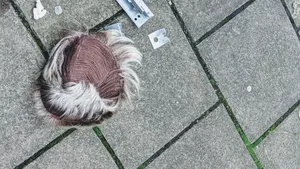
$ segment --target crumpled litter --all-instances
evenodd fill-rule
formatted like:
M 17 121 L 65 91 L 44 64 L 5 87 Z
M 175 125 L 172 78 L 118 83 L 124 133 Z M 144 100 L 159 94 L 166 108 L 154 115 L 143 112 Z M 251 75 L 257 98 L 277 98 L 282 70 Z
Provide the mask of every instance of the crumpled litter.
M 37 0 L 36 2 L 36 6 L 37 7 L 33 8 L 33 15 L 35 20 L 37 20 L 45 16 L 47 12 L 44 8 L 43 5 L 42 5 L 40 0 Z

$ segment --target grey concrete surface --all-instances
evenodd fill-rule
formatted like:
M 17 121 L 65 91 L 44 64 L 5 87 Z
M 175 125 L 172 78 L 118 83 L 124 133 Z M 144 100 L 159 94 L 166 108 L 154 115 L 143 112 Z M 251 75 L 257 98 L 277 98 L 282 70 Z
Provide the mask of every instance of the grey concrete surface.
M 256 168 L 255 164 L 242 141 L 235 128 L 224 107 L 221 105 L 214 111 L 209 114 L 207 118 L 198 123 L 194 128 L 189 131 L 177 142 L 169 149 L 148 166 L 152 169 L 163 168 L 171 169 L 186 168 L 217 169 L 240 169 L 244 168 L 247 169 Z
M 300 122 L 299 113 L 300 109 L 298 108 L 277 128 L 260 144 L 256 148 L 255 152 L 257 152 L 258 157 L 261 161 L 265 169 L 295 169 L 299 168 L 300 164 L 300 153 L 299 155 L 300 147 L 300 142 L 299 144 L 300 136 Z
M 142 83 L 141 96 L 133 101 L 133 106 L 125 105 L 115 116 L 99 125 L 104 135 L 125 168 L 136 168 L 161 148 L 210 107 L 216 103 L 218 99 L 173 13 L 168 5 L 168 0 L 158 1 L 144 0 L 155 16 L 139 29 L 124 14 L 114 22 L 122 22 L 125 35 L 134 40 L 136 45 L 144 55 L 142 66 L 136 69 Z M 285 112 L 300 99 L 300 43 L 280 0 L 256 0 L 253 4 L 206 39 L 197 46 L 210 71 L 216 80 L 250 142 L 254 141 L 263 133 Z M 0 7 L 0 106 L 1 110 L 0 115 L 0 168 L 13 168 L 35 153 L 67 129 L 46 126 L 34 112 L 32 95 L 34 88 L 34 81 L 44 60 L 34 41 L 11 7 L 4 5 Z M 266 168 L 299 168 L 299 128 L 298 108 L 254 149 L 258 157 L 256 165 L 247 150 L 233 122 L 222 105 L 196 125 L 147 167 L 152 168 L 255 168 L 261 164 Z M 37 21 L 32 19 L 32 10 L 35 0 L 15 0 L 24 12 L 31 26 L 37 33 L 49 51 L 59 39 L 62 28 L 81 30 L 92 27 L 108 18 L 121 9 L 114 0 L 101 1 L 83 0 L 65 1 L 61 0 L 41 1 L 48 12 L 45 17 Z M 90 128 L 76 131 L 29 164 L 27 168 L 113 168 L 117 167 L 106 149 Z M 245 0 L 215 1 L 197 1 L 193 0 L 188 2 L 175 0 L 175 4 L 194 40 L 199 38 L 228 15 L 247 1 Z M 147 35 L 160 28 L 166 28 L 168 36 L 171 42 L 153 51 Z M 56 5 L 63 7 L 63 13 L 58 16 L 53 12 Z M 252 91 L 247 91 L 248 86 L 252 87 Z M 292 1 L 287 0 L 288 5 Z
M 72 136 L 65 138 L 62 142 L 51 149 L 45 153 L 31 164 L 29 164 L 27 168 L 34 169 L 117 169 L 117 165 L 114 162 L 112 158 L 106 149 L 93 131 L 94 130 L 82 129 L 83 130 L 78 130 L 73 133 Z
M 1 154 L 0 159 L 0 168 L 12 168 L 22 162 L 65 130 L 52 128 L 42 123 L 41 120 L 36 117 L 32 95 L 33 91 L 33 83 L 39 70 L 39 66 L 43 61 L 43 57 L 35 45 L 35 44 L 12 9 L 11 7 L 4 15 L 0 16 L 0 47 L 0 91 L 1 95 L 0 100 L 0 107 L 1 111 L 0 116 L 0 124 L 1 128 L 0 133 L 0 150 Z
M 235 18 L 198 46 L 201 53 L 210 68 L 226 98 L 231 106 L 239 121 L 251 142 L 255 141 L 266 130 L 285 112 L 299 99 L 300 91 L 300 72 L 299 68 L 300 62 L 300 44 L 287 16 L 281 4 L 280 0 L 261 0 L 256 2 Z M 247 92 L 247 86 L 252 86 L 252 92 Z
M 246 2 L 249 0 L 232 0 L 228 1 L 224 0 L 223 1 L 217 0 L 200 0 L 202 1 L 196 0 L 185 1 L 179 0 L 174 0 L 175 3 L 182 17 L 185 22 L 187 27 L 192 35 L 195 41 L 220 22 L 227 16 L 233 12 L 236 9 L 241 6 Z
M 47 11 L 47 14 L 42 18 L 38 20 L 33 20 L 33 14 L 32 10 L 35 6 L 35 0 L 17 0 L 17 4 L 20 6 L 28 20 L 37 33 L 48 50 L 50 51 L 55 44 L 60 40 L 61 36 L 61 29 L 82 30 L 87 29 L 92 27 L 103 21 L 108 18 L 121 9 L 118 5 L 116 1 L 108 0 L 110 1 L 96 0 L 74 0 L 70 1 L 66 0 L 53 0 L 49 1 L 45 0 L 41 0 L 42 4 Z M 55 6 L 61 6 L 63 10 L 62 15 L 55 15 Z
M 101 127 L 105 136 L 126 168 L 135 168 L 143 162 L 178 133 L 192 121 L 200 115 L 217 101 L 214 91 L 187 42 L 172 12 L 165 1 L 148 3 L 149 8 L 155 13 L 155 17 L 151 19 L 139 29 L 125 16 L 119 20 L 123 25 L 125 35 L 133 39 L 136 45 L 144 55 L 142 68 L 137 71 L 142 82 L 141 98 L 133 104 L 136 106 L 132 109 L 126 109 L 122 110 L 114 117 Z M 170 38 L 171 42 L 160 48 L 153 50 L 147 35 L 160 28 L 166 28 L 168 37 Z

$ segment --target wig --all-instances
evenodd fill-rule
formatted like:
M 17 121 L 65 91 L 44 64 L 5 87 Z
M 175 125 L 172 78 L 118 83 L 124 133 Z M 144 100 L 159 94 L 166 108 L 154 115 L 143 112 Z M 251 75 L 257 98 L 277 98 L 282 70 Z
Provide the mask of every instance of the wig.
M 140 81 L 134 70 L 132 69 L 135 63 L 141 64 L 142 55 L 133 45 L 133 41 L 126 37 L 116 30 L 108 30 L 95 33 L 70 32 L 62 39 L 58 43 L 51 51 L 49 60 L 46 63 L 37 81 L 37 89 L 34 94 L 36 102 L 36 107 L 40 115 L 44 116 L 48 121 L 57 125 L 88 125 L 101 123 L 104 119 L 112 116 L 117 110 L 122 102 L 129 101 L 130 104 L 132 97 L 138 93 Z

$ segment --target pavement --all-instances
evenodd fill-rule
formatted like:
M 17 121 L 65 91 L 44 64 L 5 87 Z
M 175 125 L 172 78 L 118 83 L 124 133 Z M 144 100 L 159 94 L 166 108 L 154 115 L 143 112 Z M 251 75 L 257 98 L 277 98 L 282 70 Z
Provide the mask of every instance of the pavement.
M 163 169 L 176 168 L 239 169 L 243 168 L 290 169 L 300 169 L 300 65 L 300 16 L 294 16 L 293 0 L 201 0 L 182 1 L 178 0 L 144 1 L 155 15 L 139 29 L 135 26 L 115 0 L 83 0 L 63 1 L 59 0 L 41 1 L 48 13 L 37 21 L 33 19 L 32 10 L 36 0 L 2 0 L 0 10 L 0 80 L 0 110 L 0 127 L 0 168 L 61 169 L 77 169 L 144 168 Z M 124 35 L 134 40 L 135 44 L 143 54 L 143 65 L 137 69 L 142 87 L 140 97 L 134 100 L 132 107 L 124 105 L 116 115 L 96 127 L 80 129 L 61 127 L 52 127 L 46 124 L 36 115 L 32 96 L 35 81 L 45 60 L 49 57 L 49 52 L 61 37 L 61 29 L 100 31 L 105 25 L 122 22 Z M 152 48 L 148 34 L 164 27 L 171 42 L 155 50 Z M 55 6 L 61 6 L 63 11 L 61 15 L 55 15 Z

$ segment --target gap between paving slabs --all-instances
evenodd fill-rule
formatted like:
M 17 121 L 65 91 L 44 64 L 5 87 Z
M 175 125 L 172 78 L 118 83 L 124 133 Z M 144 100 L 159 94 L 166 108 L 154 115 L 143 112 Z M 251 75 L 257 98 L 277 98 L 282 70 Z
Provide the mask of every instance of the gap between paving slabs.
M 220 22 L 210 30 L 204 34 L 204 35 L 194 42 L 194 43 L 196 46 L 211 35 L 212 34 L 222 27 L 228 22 L 235 17 L 240 13 L 242 12 L 249 6 L 254 2 L 257 0 L 250 0 L 248 1 L 233 12 L 229 15 L 227 16 Z
M 274 124 L 270 126 L 268 130 L 263 133 L 256 141 L 251 144 L 252 148 L 254 148 L 258 145 L 273 131 L 290 115 L 298 106 L 299 108 L 300 102 L 300 100 L 298 100 L 292 107 L 288 109 L 288 111 L 283 114 Z
M 194 43 L 196 46 L 201 43 L 201 42 L 207 38 L 212 34 L 218 30 L 228 22 L 240 13 L 242 12 L 249 6 L 257 0 L 250 0 L 248 1 L 233 12 L 229 15 L 227 16 L 219 23 L 197 40 Z M 274 131 L 275 128 L 290 115 L 292 111 L 296 109 L 300 104 L 299 101 L 298 101 L 272 125 L 271 125 L 269 129 L 265 132 L 255 141 L 251 144 L 252 148 L 254 148 L 266 137 L 267 137 L 270 132 Z M 291 23 L 294 29 L 299 40 L 300 42 L 300 34 L 299 36 L 300 27 L 297 28 L 297 27 L 293 18 L 292 17 L 291 13 L 288 8 L 286 3 L 285 0 L 281 0 L 281 2 Z
M 174 137 L 167 143 L 161 148 L 157 151 L 144 162 L 138 167 L 138 169 L 142 169 L 149 165 L 152 162 L 169 148 L 175 143 L 187 132 L 191 129 L 202 120 L 205 118 L 212 112 L 221 105 L 221 101 L 219 100 L 212 106 L 202 114 L 198 118 L 193 121 L 178 134 Z
M 236 10 L 225 18 L 218 24 L 209 31 L 202 36 L 201 38 L 194 42 L 192 38 L 176 8 L 173 2 L 167 0 L 172 10 L 178 21 L 188 40 L 198 59 L 209 79 L 211 84 L 216 91 L 216 93 L 224 105 L 229 115 L 237 129 L 251 156 L 255 162 L 258 168 L 262 168 L 262 167 L 255 154 L 252 148 L 253 148 L 257 145 L 272 131 L 297 107 L 299 106 L 299 101 L 294 105 L 279 119 L 258 139 L 252 144 L 250 143 L 238 122 L 227 102 L 216 83 L 215 79 L 213 77 L 210 73 L 206 64 L 201 57 L 196 45 L 200 43 L 244 10 L 256 0 L 250 0 Z M 22 11 L 14 1 L 15 0 L 10 0 L 12 6 L 19 17 L 21 21 L 36 43 L 45 58 L 47 59 L 49 58 L 49 54 L 34 30 L 31 27 Z M 16 167 L 17 168 L 22 168 L 37 158 L 46 151 L 61 141 L 77 129 L 70 129 L 52 141 L 32 156 Z M 100 128 L 93 128 L 94 131 L 100 139 L 103 144 L 107 149 L 116 163 L 119 168 L 124 168 L 122 164 L 109 145 L 105 138 L 102 134 Z M 161 149 L 142 164 L 139 168 L 147 166 L 149 164 L 158 156 L 181 137 L 182 133 L 187 132 L 194 124 L 192 126 L 186 130 L 186 129 L 180 133 L 178 138 L 174 138 Z M 112 22 L 117 18 L 125 13 L 124 10 L 121 10 L 109 18 L 92 28 L 88 31 L 95 32 L 101 29 L 106 25 Z M 295 22 L 293 20 L 284 0 L 281 1 L 284 7 L 298 37 L 300 41 L 299 35 L 297 31 L 299 29 L 295 26 Z M 152 157 L 157 156 L 154 158 Z
M 46 60 L 50 59 L 49 58 L 49 54 L 47 50 L 41 40 L 38 36 L 34 29 L 32 28 L 20 7 L 16 4 L 14 0 L 9 0 L 9 1 L 15 12 L 17 14 L 21 21 L 24 26 L 31 36 L 43 55 Z M 48 150 L 53 147 L 71 134 L 76 130 L 75 128 L 71 128 L 66 131 L 53 140 L 41 149 L 35 153 L 23 162 L 17 166 L 16 165 L 15 169 L 19 169 L 23 168 L 32 162 Z M 99 128 L 94 128 L 94 130 L 97 135 L 101 140 L 103 144 L 107 149 L 112 156 L 114 160 L 119 168 L 124 168 L 121 163 L 116 156 L 113 156 L 114 153 L 110 146 L 107 142 L 105 138 L 102 134 Z M 106 25 L 110 24 L 120 16 L 124 14 L 124 10 L 121 10 L 116 13 L 107 19 L 92 28 L 88 29 L 90 30 L 88 31 L 95 32 L 101 29 Z
M 53 147 L 71 134 L 77 129 L 74 128 L 70 128 L 72 129 L 69 129 L 62 134 L 60 135 L 45 146 L 41 149 L 35 153 L 30 157 L 23 162 L 17 166 L 16 165 L 15 169 L 21 169 L 23 168 L 32 162 L 44 153 Z
M 300 106 L 300 100 L 299 100 L 290 108 L 273 124 L 256 140 L 251 144 L 251 145 L 253 149 L 258 145 L 273 131 L 291 114 L 296 108 Z M 299 33 L 300 29 L 299 27 L 298 29 L 293 18 L 292 17 L 291 13 L 288 8 L 286 3 L 285 0 L 281 0 L 281 2 L 291 23 L 291 24 L 293 27 L 300 42 L 300 37 Z
M 107 141 L 106 139 L 99 128 L 97 127 L 93 127 L 93 129 L 95 133 L 101 141 L 102 143 L 110 154 L 114 161 L 118 167 L 120 169 L 124 169 L 124 167 L 120 160 L 117 156 L 114 151 L 110 145 Z
M 107 19 L 93 27 L 89 29 L 89 32 L 96 32 L 103 28 L 105 26 L 111 23 L 124 14 L 125 14 L 125 11 L 122 9 Z
M 34 29 L 31 27 L 24 13 L 21 9 L 15 2 L 14 0 L 9 0 L 9 1 L 15 12 L 17 14 L 21 21 L 24 26 L 29 33 L 40 50 L 46 60 L 48 60 L 49 56 L 49 54 L 46 48 L 39 37 L 38 36 Z
M 253 150 L 257 145 L 267 137 L 269 133 L 275 130 L 277 126 L 278 126 L 300 105 L 300 99 L 272 125 L 271 125 L 269 129 L 259 137 L 256 141 L 251 144 L 250 143 L 238 122 L 233 113 L 227 102 L 216 83 L 213 77 L 209 72 L 206 64 L 200 55 L 196 46 L 211 35 L 240 13 L 257 0 L 250 0 L 248 1 L 229 15 L 223 19 L 223 20 L 197 40 L 194 42 L 190 34 L 185 25 L 183 20 L 179 14 L 172 0 L 167 0 L 171 8 L 188 40 L 190 44 L 194 51 L 199 60 L 207 75 L 211 83 L 216 90 L 216 94 L 221 97 L 221 99 L 228 112 L 230 117 L 234 123 L 251 156 L 255 162 L 258 168 L 263 168 L 260 162 L 256 156 Z M 154 154 L 147 160 L 141 165 L 137 168 L 144 168 L 152 162 L 156 158 L 175 142 L 180 138 L 175 139 L 177 136 L 182 137 L 181 132 L 163 147 Z M 297 28 L 289 10 L 286 5 L 285 1 L 281 0 L 282 4 L 293 27 L 299 40 L 300 40 L 299 32 L 300 28 Z M 173 142 L 171 141 L 176 140 Z
M 232 13 L 226 17 L 218 24 L 193 43 L 195 45 L 197 45 L 207 38 L 236 16 L 243 11 L 254 2 L 257 0 L 250 0 L 237 9 Z M 259 138 L 250 145 L 250 148 L 253 150 L 259 144 L 268 136 L 270 132 L 274 131 L 299 105 L 300 107 L 300 100 L 298 100 L 292 107 L 288 109 L 288 111 L 283 114 L 274 124 L 270 126 L 268 130 L 263 133 Z M 297 27 L 294 20 L 291 15 L 291 13 L 287 7 L 285 0 L 281 0 L 281 2 L 291 23 L 294 29 L 299 40 L 300 42 L 300 34 L 299 36 L 300 26 L 298 29 Z
M 173 12 L 183 31 L 187 39 L 197 58 L 205 72 L 218 97 L 226 108 L 227 112 L 234 124 L 236 129 L 238 132 L 248 151 L 255 163 L 258 169 L 259 168 L 263 168 L 262 164 L 261 163 L 257 157 L 252 147 L 250 142 L 242 128 L 234 114 L 228 103 L 226 99 L 222 93 L 216 81 L 213 76 L 210 72 L 207 65 L 202 58 L 192 37 L 183 20 L 180 15 L 173 1 L 174 0 L 166 0 L 169 4 L 170 7 Z M 248 2 L 248 5 L 246 5 L 242 8 L 240 9 L 245 9 L 256 0 L 251 0 L 246 3 L 247 4 Z M 229 20 L 225 22 L 224 20 L 224 24 L 220 24 L 220 26 L 222 26 L 229 21 L 235 17 L 229 17 L 230 20 Z M 239 13 L 243 11 L 244 10 L 235 10 L 239 12 L 237 14 L 233 13 L 232 16 L 236 16 Z M 214 30 L 210 35 L 217 30 Z
M 286 3 L 285 0 L 281 0 L 281 2 L 283 6 L 290 21 L 294 29 L 299 40 L 300 42 L 300 35 L 299 34 L 300 28 L 297 28 L 296 24 L 293 18 L 292 17 L 291 13 L 288 8 Z
M 49 54 L 45 47 L 38 36 L 35 31 L 30 25 L 27 20 L 23 12 L 16 3 L 12 0 L 10 0 L 11 3 L 22 22 L 36 43 L 46 59 L 50 58 L 49 57 Z M 45 152 L 57 144 L 72 133 L 72 132 L 77 130 L 73 128 L 66 131 L 66 132 L 59 136 L 44 147 L 32 156 L 16 167 L 17 168 L 23 168 L 36 159 Z M 118 167 L 119 168 L 124 168 L 121 162 L 103 135 L 101 131 L 98 127 L 94 127 L 93 129 L 96 134 L 99 138 L 110 154 Z M 193 122 L 186 128 L 168 143 L 168 147 L 172 145 L 174 143 L 186 132 L 190 129 L 202 119 L 206 117 L 207 115 L 221 104 L 222 103 L 218 101 L 214 106 Z M 101 29 L 106 25 L 110 24 L 111 23 L 120 16 L 124 14 L 126 12 L 123 10 L 121 10 L 109 18 L 102 22 L 92 28 L 89 29 L 90 32 L 95 32 Z M 161 149 L 159 153 L 160 154 L 167 149 L 165 145 L 162 152 L 161 153 Z M 146 163 L 150 164 L 149 160 L 142 165 L 145 165 Z M 151 161 L 155 160 L 154 159 L 151 155 Z M 159 155 L 153 154 L 156 156 L 155 158 Z
M 24 26 L 31 36 L 43 55 L 46 60 L 49 58 L 49 54 L 45 47 L 38 36 L 34 29 L 32 29 L 32 28 L 28 22 L 23 12 L 20 8 L 15 2 L 14 0 L 9 0 L 16 14 L 17 14 L 21 21 Z M 77 129 L 71 128 L 66 131 L 53 140 L 41 149 L 35 153 L 23 162 L 17 166 L 16 165 L 15 169 L 19 169 L 23 168 L 29 164 L 40 156 L 45 152 L 60 142 L 65 138 L 75 131 Z
M 23 24 L 34 40 L 41 51 L 46 60 L 50 57 L 45 47 L 36 33 L 31 27 L 26 18 L 23 12 L 19 7 L 14 1 L 15 0 L 10 0 L 12 6 Z M 22 168 L 28 164 L 33 161 L 46 151 L 54 146 L 64 139 L 64 138 L 68 136 L 77 129 L 70 129 L 52 141 L 47 145 L 32 156 L 16 167 L 17 168 Z M 103 144 L 107 149 L 116 163 L 119 168 L 124 168 L 122 164 L 102 134 L 99 128 L 95 127 L 93 129 L 96 134 L 100 139 Z M 113 21 L 125 12 L 121 10 L 114 15 L 101 23 L 90 29 L 91 33 L 97 31 Z M 236 15 L 231 15 L 222 22 L 215 27 L 209 32 L 205 34 L 205 38 L 207 37 L 221 27 L 231 19 L 238 14 L 234 14 Z M 174 138 L 174 140 L 178 140 L 184 132 L 188 131 L 192 126 L 196 124 L 198 120 L 189 126 L 183 131 L 178 135 L 178 138 Z M 172 7 L 173 2 L 170 0 L 172 9 L 178 21 L 181 20 L 183 24 L 179 24 L 184 26 L 184 24 L 181 18 L 178 20 L 176 13 L 178 14 L 176 7 L 175 9 L 175 13 Z M 208 73 L 210 81 L 215 89 L 216 86 L 219 92 L 219 90 L 215 83 L 212 83 L 215 81 L 209 73 Z M 154 154 L 154 156 L 158 156 L 160 154 L 164 151 L 176 141 L 171 141 L 166 146 L 163 151 L 158 154 Z M 146 162 L 141 165 L 141 167 L 149 164 L 154 159 L 150 157 Z M 189 34 L 189 32 L 185 32 L 189 41 L 192 40 Z M 246 9 L 243 5 L 240 9 Z M 241 129 L 238 123 L 237 128 Z M 229 106 L 225 106 L 228 110 Z M 202 116 L 199 118 L 203 118 L 206 116 Z M 239 133 L 243 133 L 242 129 Z M 241 12 L 243 10 L 236 10 Z M 205 70 L 206 73 L 209 71 Z M 237 122 L 235 118 L 234 116 L 235 121 Z M 221 103 L 217 103 L 218 105 Z M 247 137 L 246 140 L 247 142 Z

